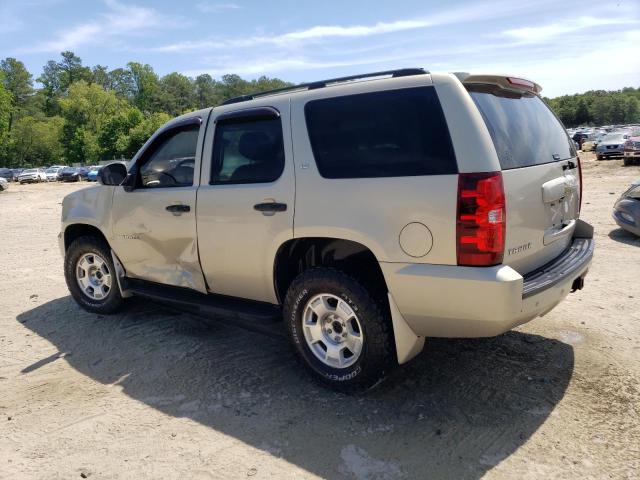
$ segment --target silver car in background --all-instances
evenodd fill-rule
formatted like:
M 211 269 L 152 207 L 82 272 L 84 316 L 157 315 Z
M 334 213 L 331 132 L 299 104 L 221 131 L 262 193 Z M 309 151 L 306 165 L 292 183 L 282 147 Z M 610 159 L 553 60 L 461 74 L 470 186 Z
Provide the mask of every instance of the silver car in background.
M 630 136 L 625 132 L 611 132 L 602 138 L 598 143 L 596 149 L 596 159 L 601 160 L 608 157 L 622 157 L 624 153 L 624 146 L 626 139 Z
M 58 180 L 59 180 L 59 175 L 60 169 L 61 171 L 63 167 L 55 167 L 55 166 L 49 168 L 45 170 L 46 178 L 47 182 L 54 182 Z

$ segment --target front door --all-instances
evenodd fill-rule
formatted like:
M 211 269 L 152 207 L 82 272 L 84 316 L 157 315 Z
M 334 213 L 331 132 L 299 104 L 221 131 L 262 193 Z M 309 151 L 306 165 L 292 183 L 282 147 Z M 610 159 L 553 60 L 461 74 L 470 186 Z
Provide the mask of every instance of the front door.
M 125 268 L 128 277 L 137 278 L 168 285 L 184 287 L 206 292 L 204 281 L 198 260 L 196 222 L 196 197 L 198 175 L 193 173 L 199 172 L 201 144 L 204 133 L 204 122 L 199 118 L 193 118 L 159 132 L 140 155 L 130 173 L 134 178 L 128 187 L 116 187 L 112 206 L 113 224 L 113 248 Z
M 277 302 L 273 281 L 274 259 L 279 246 L 293 237 L 293 220 L 295 187 L 289 123 L 289 99 L 272 99 L 264 99 L 265 107 L 248 108 L 240 104 L 212 111 L 203 152 L 203 165 L 198 194 L 197 223 L 201 264 L 210 292 L 273 303 Z

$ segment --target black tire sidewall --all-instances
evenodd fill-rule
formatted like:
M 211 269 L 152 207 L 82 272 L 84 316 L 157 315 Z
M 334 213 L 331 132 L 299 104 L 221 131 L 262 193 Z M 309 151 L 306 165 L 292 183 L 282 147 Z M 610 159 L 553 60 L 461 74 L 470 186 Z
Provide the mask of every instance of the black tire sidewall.
M 306 367 L 322 382 L 338 390 L 356 390 L 369 387 L 381 380 L 390 366 L 390 348 L 388 344 L 390 333 L 385 327 L 387 321 L 380 307 L 357 281 L 342 272 L 323 268 L 318 268 L 302 273 L 293 283 L 287 295 L 284 312 L 290 335 L 294 348 Z M 323 293 L 332 294 L 344 300 L 357 315 L 364 337 L 363 349 L 357 361 L 347 368 L 339 369 L 328 366 L 315 356 L 307 344 L 302 328 L 303 314 L 308 301 L 315 296 Z
M 68 248 L 65 255 L 64 270 L 66 283 L 71 294 L 75 301 L 84 309 L 96 313 L 111 313 L 117 310 L 121 305 L 123 300 L 118 287 L 115 268 L 113 264 L 109 247 L 104 242 L 97 238 L 84 236 L 74 240 Z M 83 254 L 92 253 L 100 256 L 107 264 L 112 277 L 112 283 L 110 291 L 104 299 L 100 300 L 94 300 L 86 296 L 81 290 L 77 282 L 75 269 L 78 261 Z

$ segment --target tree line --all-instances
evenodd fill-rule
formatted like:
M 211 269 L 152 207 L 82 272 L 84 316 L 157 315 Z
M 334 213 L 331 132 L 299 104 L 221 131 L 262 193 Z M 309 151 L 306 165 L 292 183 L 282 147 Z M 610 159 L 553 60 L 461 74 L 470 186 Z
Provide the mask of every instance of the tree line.
M 640 123 L 640 88 L 627 87 L 617 91 L 606 91 L 602 90 L 588 91 L 582 94 L 566 95 L 551 99 L 545 98 L 545 100 L 567 127 L 588 126 L 586 125 L 597 126 L 636 123 Z
M 78 163 L 89 164 L 116 158 L 131 158 L 153 132 L 172 117 L 195 109 L 218 105 L 227 99 L 235 96 L 293 85 L 277 78 L 262 77 L 249 81 L 233 74 L 223 75 L 219 81 L 206 74 L 191 78 L 176 72 L 160 77 L 149 64 L 130 62 L 123 68 L 110 69 L 101 65 L 87 67 L 74 52 L 64 51 L 59 60 L 49 60 L 36 80 L 22 62 L 10 57 L 0 61 L 0 167 L 12 167 Z M 608 124 L 640 122 L 640 88 L 625 88 L 620 91 L 594 91 L 545 100 L 568 127 L 587 124 Z
M 61 52 L 61 60 L 47 62 L 40 76 L 35 79 L 40 85 L 36 88 L 33 77 L 22 62 L 14 58 L 0 60 L 0 167 L 12 167 L 78 163 L 94 164 L 101 160 L 131 158 L 157 128 L 173 117 L 192 110 L 218 105 L 225 100 L 235 96 L 292 85 L 277 78 L 262 77 L 248 82 L 237 75 L 224 75 L 219 81 L 206 74 L 191 78 L 175 72 L 161 77 L 148 65 L 130 61 L 126 67 L 111 70 L 101 65 L 90 67 L 83 65 L 81 59 L 71 51 Z

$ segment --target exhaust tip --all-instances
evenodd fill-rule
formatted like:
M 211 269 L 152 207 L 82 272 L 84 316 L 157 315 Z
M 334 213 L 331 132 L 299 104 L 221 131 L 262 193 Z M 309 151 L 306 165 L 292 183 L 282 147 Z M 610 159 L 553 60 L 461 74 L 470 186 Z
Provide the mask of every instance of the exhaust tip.
M 575 292 L 578 290 L 582 290 L 584 286 L 584 277 L 579 277 L 574 280 L 571 289 L 571 293 Z

